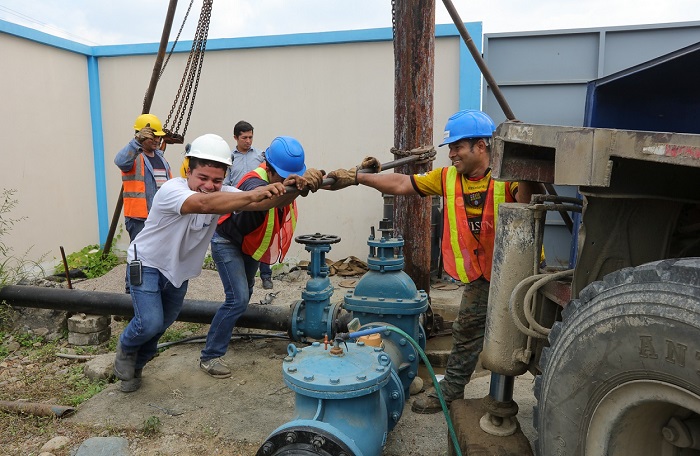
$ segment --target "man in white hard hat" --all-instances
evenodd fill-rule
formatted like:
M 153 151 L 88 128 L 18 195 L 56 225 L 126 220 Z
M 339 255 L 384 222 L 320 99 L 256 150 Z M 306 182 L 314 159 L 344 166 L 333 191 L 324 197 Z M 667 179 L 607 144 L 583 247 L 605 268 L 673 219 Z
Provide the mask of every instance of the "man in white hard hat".
M 208 134 L 196 138 L 187 149 L 189 164 L 186 178 L 175 178 L 164 183 L 155 196 L 144 228 L 128 247 L 129 276 L 134 316 L 119 337 L 114 366 L 115 376 L 121 380 L 120 391 L 131 392 L 140 388 L 142 369 L 156 354 L 158 340 L 169 326 L 175 321 L 182 307 L 188 284 L 188 280 L 200 274 L 209 243 L 216 228 L 219 215 L 242 210 L 254 210 L 259 202 L 280 197 L 286 191 L 280 182 L 245 191 L 223 185 L 226 171 L 231 162 L 230 148 L 224 139 L 216 135 Z M 307 185 L 302 177 L 295 175 L 293 180 L 285 181 L 288 185 L 293 181 L 300 191 Z

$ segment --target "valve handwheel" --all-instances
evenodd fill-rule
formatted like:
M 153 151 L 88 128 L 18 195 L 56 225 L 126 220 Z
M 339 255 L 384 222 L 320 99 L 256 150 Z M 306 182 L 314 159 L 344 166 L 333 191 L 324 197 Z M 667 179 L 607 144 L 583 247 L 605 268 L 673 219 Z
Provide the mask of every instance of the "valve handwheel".
M 308 235 L 300 235 L 294 238 L 296 242 L 302 244 L 316 245 L 321 244 L 332 244 L 340 242 L 340 237 L 335 235 L 330 235 L 318 233 Z

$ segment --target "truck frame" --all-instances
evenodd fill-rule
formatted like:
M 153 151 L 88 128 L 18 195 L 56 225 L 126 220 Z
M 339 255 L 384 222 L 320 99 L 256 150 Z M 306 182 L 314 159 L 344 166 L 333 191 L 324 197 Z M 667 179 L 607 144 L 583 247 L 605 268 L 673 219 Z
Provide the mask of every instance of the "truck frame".
M 500 125 L 494 134 L 492 165 L 494 178 L 512 181 L 532 181 L 577 187 L 580 200 L 549 198 L 536 199 L 525 209 L 535 214 L 531 238 L 525 239 L 530 257 L 542 248 L 543 212 L 550 210 L 569 210 L 576 216 L 575 263 L 568 271 L 545 270 L 535 261 L 505 264 L 507 259 L 522 254 L 523 242 L 497 242 L 494 254 L 494 279 L 508 277 L 509 283 L 492 281 L 483 358 L 485 366 L 497 376 L 511 377 L 529 371 L 536 375 L 534 425 L 538 434 L 534 450 L 537 455 L 700 455 L 700 193 L 695 186 L 700 182 L 700 134 L 605 128 L 540 125 L 509 121 Z M 499 236 L 514 237 L 507 227 Z M 504 273 L 499 275 L 499 257 Z

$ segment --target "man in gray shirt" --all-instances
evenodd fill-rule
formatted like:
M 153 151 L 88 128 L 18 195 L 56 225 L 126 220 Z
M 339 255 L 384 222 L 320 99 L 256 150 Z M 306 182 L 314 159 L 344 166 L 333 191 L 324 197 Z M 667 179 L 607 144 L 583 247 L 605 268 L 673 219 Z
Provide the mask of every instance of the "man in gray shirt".
M 249 123 L 243 120 L 235 123 L 233 134 L 237 145 L 232 152 L 232 157 L 233 163 L 229 171 L 225 184 L 232 186 L 236 186 L 244 175 L 258 167 L 264 159 L 264 152 L 252 147 L 253 139 L 253 126 Z M 259 271 L 262 283 L 264 289 L 273 289 L 271 266 L 261 262 Z

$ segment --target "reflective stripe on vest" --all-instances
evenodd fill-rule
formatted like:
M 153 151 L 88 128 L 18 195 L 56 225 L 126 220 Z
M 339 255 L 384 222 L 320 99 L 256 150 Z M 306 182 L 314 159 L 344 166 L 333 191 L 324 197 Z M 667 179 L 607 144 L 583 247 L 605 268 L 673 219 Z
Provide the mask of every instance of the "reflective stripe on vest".
M 275 222 L 274 224 L 276 207 L 275 209 L 274 207 L 269 209 L 263 225 L 265 228 L 263 236 L 256 251 L 251 254 L 254 259 L 259 261 L 260 259 L 270 246 L 273 235 Z M 268 175 L 266 170 L 262 168 L 256 168 L 254 171 L 261 179 L 269 183 Z M 269 223 L 271 219 L 274 223 Z
M 490 180 L 484 203 L 481 222 L 481 228 L 478 239 L 471 233 L 464 204 L 462 178 L 454 166 L 443 168 L 442 177 L 442 184 L 444 201 L 444 224 L 442 245 L 443 265 L 446 272 L 451 276 L 465 283 L 475 280 L 482 276 L 490 281 L 490 277 L 497 219 L 498 205 L 506 201 L 506 183 Z
M 296 201 L 282 208 L 282 216 L 279 215 L 279 208 L 270 208 L 261 226 L 243 237 L 242 247 L 243 252 L 250 255 L 253 259 L 271 264 L 282 260 L 290 247 L 297 220 L 297 214 Z M 239 181 L 239 186 L 246 180 L 252 177 L 257 177 L 269 183 L 267 171 L 264 165 L 248 173 Z M 277 245 L 273 244 L 276 238 Z
M 147 218 L 148 214 L 148 210 L 146 198 L 145 169 L 144 158 L 142 154 L 139 154 L 132 168 L 129 172 L 122 172 L 123 192 L 124 216 L 134 218 Z

